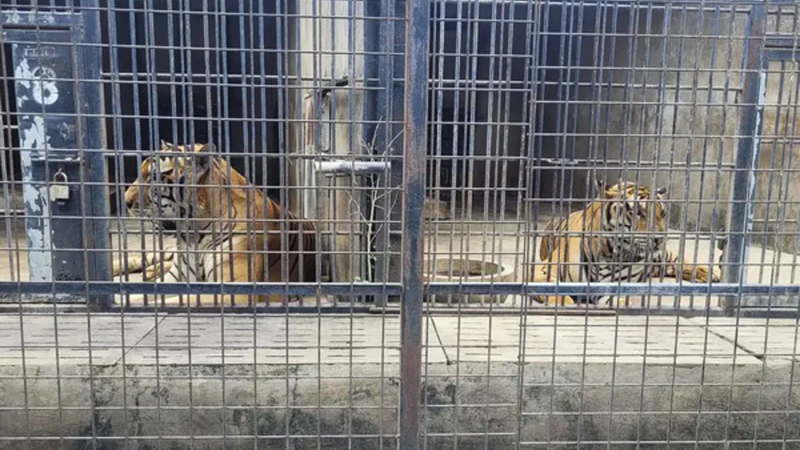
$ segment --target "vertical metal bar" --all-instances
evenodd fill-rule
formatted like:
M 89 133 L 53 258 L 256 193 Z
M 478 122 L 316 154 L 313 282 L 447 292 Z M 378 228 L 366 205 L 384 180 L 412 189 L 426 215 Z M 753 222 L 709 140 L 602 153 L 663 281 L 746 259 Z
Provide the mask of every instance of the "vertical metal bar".
M 742 89 L 743 94 L 742 103 L 746 108 L 740 121 L 738 133 L 741 137 L 738 145 L 732 189 L 732 199 L 728 222 L 729 241 L 723 271 L 724 283 L 742 284 L 746 280 L 747 240 L 752 230 L 754 215 L 754 205 L 758 159 L 763 110 L 763 100 L 765 93 L 765 75 L 763 71 L 763 56 L 765 29 L 765 5 L 753 5 L 746 25 L 743 58 L 744 83 Z M 721 297 L 721 306 L 731 314 L 741 300 L 737 295 Z
M 384 283 L 398 281 L 401 262 L 397 256 L 397 248 L 401 246 L 397 225 L 401 219 L 401 208 L 395 208 L 399 195 L 397 188 L 403 184 L 402 168 L 403 162 L 398 150 L 393 147 L 395 140 L 403 131 L 399 123 L 403 106 L 402 92 L 403 88 L 402 83 L 397 81 L 403 76 L 401 61 L 398 54 L 402 52 L 402 30 L 399 19 L 404 18 L 403 3 L 397 0 L 381 0 L 381 16 L 380 31 L 381 59 L 379 75 L 379 83 L 382 88 L 378 95 L 379 120 L 387 124 L 383 130 L 378 130 L 375 147 L 386 153 L 393 163 L 397 162 L 398 166 L 396 171 L 394 166 L 384 179 L 385 193 L 379 194 L 376 203 L 376 229 L 380 230 L 375 239 L 376 250 L 375 273 L 375 280 Z M 384 306 L 389 301 L 389 296 L 376 299 L 376 306 Z
M 78 91 L 84 96 L 80 100 L 87 114 L 82 146 L 90 151 L 83 153 L 84 169 L 90 185 L 83 189 L 89 192 L 87 206 L 90 220 L 84 232 L 87 248 L 101 251 L 88 252 L 88 280 L 102 281 L 111 280 L 111 268 L 110 253 L 111 245 L 109 229 L 109 198 L 107 168 L 105 154 L 98 150 L 107 148 L 105 122 L 102 117 L 104 113 L 104 99 L 101 78 L 102 57 L 100 44 L 101 40 L 100 5 L 98 0 L 87 1 L 90 8 L 83 13 L 84 25 L 82 42 L 88 44 L 78 50 L 78 55 L 83 61 L 77 61 L 79 74 L 85 81 Z M 95 308 L 107 309 L 113 305 L 113 296 L 94 294 L 88 299 Z
M 423 238 L 422 232 L 425 183 L 425 169 L 427 121 L 429 31 L 430 3 L 424 0 L 408 0 L 406 7 L 404 132 L 404 156 L 403 173 L 404 195 L 403 248 L 403 298 L 401 308 L 401 367 L 400 426 L 399 449 L 404 450 L 414 450 L 418 448 L 419 438 L 421 358 L 421 331 L 423 288 L 422 272 Z
M 362 99 L 362 125 L 361 134 L 363 142 L 372 143 L 371 147 L 373 154 L 385 152 L 385 146 L 377 144 L 380 134 L 377 125 L 379 119 L 378 102 L 379 98 L 377 89 L 380 72 L 378 54 L 380 50 L 380 31 L 379 20 L 381 12 L 381 4 L 379 0 L 367 0 L 364 4 L 363 36 L 364 42 L 363 71 L 363 84 L 365 88 Z M 372 233 L 379 234 L 374 215 L 370 213 L 370 219 L 374 221 L 369 226 L 365 237 L 367 241 L 366 245 L 367 259 L 364 271 L 366 276 L 366 280 L 375 281 L 377 272 L 370 260 L 373 244 L 373 240 L 378 238 Z M 379 194 L 382 179 L 381 175 L 377 175 L 372 186 L 374 190 L 373 198 L 367 199 L 366 209 L 370 212 L 374 211 L 376 198 Z M 385 296 L 372 297 L 368 296 L 363 299 L 367 302 L 372 301 L 378 306 L 384 305 L 386 300 Z M 375 249 L 379 252 L 386 249 Z
M 13 34 L 5 37 L 22 42 L 12 45 L 16 85 L 17 109 L 22 122 L 19 129 L 23 180 L 23 195 L 26 209 L 29 267 L 32 281 L 53 281 L 62 279 L 107 281 L 110 277 L 108 222 L 108 198 L 105 159 L 97 150 L 105 146 L 104 121 L 100 118 L 102 111 L 102 93 L 100 87 L 100 39 L 99 12 L 95 10 L 79 14 L 61 14 L 70 24 L 70 31 L 54 29 L 37 22 L 32 30 L 6 31 Z M 74 198 L 63 203 L 48 198 L 47 188 L 56 169 L 62 169 L 68 178 L 64 182 Z M 47 100 L 35 94 L 40 71 L 54 78 L 51 89 L 61 87 L 60 95 L 47 96 Z M 90 298 L 107 307 L 110 296 L 102 295 Z M 72 297 L 54 292 L 52 299 Z M 77 47 L 85 41 L 91 45 L 85 47 Z M 23 94 L 33 88 L 32 96 Z M 64 130 L 55 135 L 56 128 Z

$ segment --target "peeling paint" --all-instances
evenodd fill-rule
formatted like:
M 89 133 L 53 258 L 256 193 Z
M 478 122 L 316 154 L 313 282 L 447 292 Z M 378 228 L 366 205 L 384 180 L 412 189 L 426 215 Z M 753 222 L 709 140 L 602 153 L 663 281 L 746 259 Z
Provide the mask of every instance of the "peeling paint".
M 45 191 L 47 185 L 41 184 L 33 184 L 35 180 L 32 173 L 30 152 L 21 152 L 21 159 L 23 170 L 23 198 L 27 213 L 30 217 L 26 229 L 27 244 L 29 249 L 28 256 L 30 271 L 30 281 L 52 281 L 52 261 L 50 255 L 52 244 L 51 228 L 49 208 Z
M 40 116 L 22 116 L 19 131 L 21 148 L 27 150 L 44 150 L 48 149 L 50 145 L 49 141 L 49 137 L 46 133 L 44 118 Z M 23 124 L 28 125 L 26 128 Z M 23 153 L 31 153 L 29 151 Z
M 27 183 L 23 185 L 23 192 L 24 202 L 25 206 L 29 213 L 37 214 L 42 213 L 42 207 L 37 200 L 38 200 L 39 190 L 33 185 Z M 26 170 L 28 176 L 30 176 L 30 171 Z
M 27 213 L 30 217 L 26 229 L 26 235 L 29 252 L 30 281 L 52 281 L 52 264 L 51 253 L 53 246 L 49 206 L 47 198 L 47 185 L 34 177 L 32 165 L 33 161 L 32 151 L 39 150 L 45 151 L 51 146 L 43 117 L 36 115 L 25 115 L 20 118 L 19 129 L 20 147 L 25 150 L 20 152 L 22 170 L 23 186 L 23 199 Z M 30 99 L 25 93 L 26 88 L 30 92 L 34 76 L 27 59 L 22 59 L 15 69 L 15 75 L 18 88 L 17 106 L 19 110 L 24 110 L 23 105 Z
M 15 72 L 14 74 L 16 83 L 24 88 L 29 89 L 32 87 L 32 81 L 34 78 L 34 74 L 30 67 L 27 59 L 22 59 L 19 64 L 15 68 Z M 17 45 L 14 45 L 14 49 L 16 52 Z M 20 98 L 18 98 L 19 103 Z

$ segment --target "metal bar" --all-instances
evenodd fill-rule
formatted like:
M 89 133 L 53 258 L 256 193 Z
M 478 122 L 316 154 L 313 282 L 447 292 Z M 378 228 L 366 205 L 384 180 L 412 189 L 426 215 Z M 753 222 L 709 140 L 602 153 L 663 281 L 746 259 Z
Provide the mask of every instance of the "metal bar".
M 369 0 L 364 3 L 364 19 L 362 33 L 364 44 L 363 71 L 363 85 L 364 89 L 362 100 L 362 122 L 361 138 L 364 143 L 372 143 L 371 153 L 384 153 L 384 141 L 378 124 L 380 112 L 379 108 L 380 70 L 381 32 L 381 0 Z M 377 242 L 381 238 L 376 231 L 378 224 L 375 197 L 379 197 L 375 193 L 381 191 L 381 186 L 385 180 L 388 172 L 376 174 L 373 179 L 373 195 L 364 195 L 364 210 L 369 211 L 369 215 L 365 233 L 366 247 L 370 252 L 373 247 L 379 252 Z M 376 255 L 371 254 L 366 256 L 363 270 L 368 280 L 376 281 L 378 273 L 375 269 Z M 374 297 L 366 300 L 383 305 L 388 300 L 384 297 Z
M 769 51 L 792 51 L 796 52 L 799 43 L 796 37 L 777 36 L 767 31 L 765 38 L 765 48 Z
M 374 201 L 377 212 L 375 219 L 380 232 L 376 232 L 375 241 L 376 251 L 374 279 L 378 282 L 397 282 L 401 280 L 402 262 L 396 252 L 403 245 L 400 239 L 402 208 L 398 207 L 401 193 L 397 192 L 403 185 L 403 160 L 401 150 L 395 143 L 402 139 L 403 129 L 400 122 L 404 114 L 404 66 L 401 56 L 405 54 L 404 43 L 404 29 L 395 18 L 406 20 L 405 3 L 399 0 L 381 0 L 381 13 L 380 34 L 381 58 L 379 76 L 378 111 L 379 123 L 384 124 L 378 130 L 374 146 L 394 161 L 393 170 L 382 175 L 378 181 L 382 191 Z M 388 302 L 390 299 L 378 297 L 377 302 Z
M 655 316 L 659 317 L 706 318 L 722 318 L 729 317 L 729 313 L 725 309 L 714 307 L 708 309 L 698 308 L 693 309 L 685 308 L 667 308 L 663 309 L 642 307 L 601 308 L 580 308 L 572 309 L 542 308 L 530 307 L 521 312 L 516 308 L 495 308 L 492 314 L 501 317 L 517 317 L 521 315 L 525 318 L 533 316 L 543 316 L 582 317 L 588 320 L 593 317 Z M 800 312 L 795 308 L 774 308 L 770 310 L 763 308 L 741 308 L 737 311 L 740 317 L 745 318 L 800 319 Z M 487 315 L 484 308 L 465 308 L 459 311 L 447 306 L 433 306 L 425 308 L 423 312 L 424 316 L 476 316 L 483 317 Z M 370 308 L 370 312 L 376 314 L 400 314 L 400 308 L 395 306 Z M 612 350 L 614 354 L 619 352 Z M 591 328 L 590 324 L 587 328 Z
M 777 49 L 769 48 L 764 51 L 764 57 L 766 60 L 789 61 L 795 61 L 800 59 L 800 53 L 799 49 L 795 48 L 783 48 Z
M 682 5 L 687 4 L 696 5 L 701 2 L 698 0 L 615 0 L 613 4 L 625 8 L 635 8 L 651 4 L 662 5 L 666 8 L 670 8 L 676 5 Z M 455 3 L 494 4 L 492 3 L 505 4 L 518 3 L 523 4 L 530 0 L 436 0 L 437 2 L 448 3 Z M 725 0 L 724 3 L 734 5 L 752 5 L 754 6 L 763 5 L 763 2 L 756 0 Z M 550 6 L 573 6 L 580 0 L 557 0 L 553 1 L 547 1 Z M 769 4 L 780 5 L 778 4 L 789 5 L 793 4 L 795 0 L 770 0 Z M 605 3 L 603 0 L 583 0 L 580 2 L 592 6 Z M 707 8 L 711 8 L 711 5 L 718 3 L 720 0 L 704 2 Z
M 84 166 L 85 180 L 93 184 L 84 183 L 83 194 L 86 202 L 82 207 L 82 213 L 89 216 L 89 221 L 82 224 L 85 233 L 87 249 L 112 249 L 109 228 L 109 221 L 101 219 L 109 216 L 109 204 L 108 173 L 106 158 L 102 153 L 83 154 L 81 159 Z M 81 59 L 78 74 L 87 81 L 79 84 L 80 99 L 78 105 L 82 105 L 85 111 L 104 113 L 104 94 L 100 79 L 100 73 L 102 66 L 102 53 L 99 47 L 81 47 L 77 56 Z M 105 121 L 97 117 L 85 119 L 85 128 L 80 145 L 84 148 L 107 148 L 107 141 Z M 107 252 L 87 252 L 87 274 L 89 280 L 103 281 L 111 280 L 111 255 Z M 80 43 L 102 43 L 100 13 L 99 9 L 83 12 L 83 26 L 77 29 L 83 33 Z M 113 302 L 113 297 L 107 296 L 90 297 L 89 301 L 98 308 L 103 309 L 109 308 Z M 99 1 L 86 2 L 88 6 L 99 7 Z M 76 38 L 81 34 L 76 32 Z
M 354 283 L 293 283 L 289 284 L 277 282 L 267 283 L 217 283 L 197 282 L 193 283 L 151 282 L 87 282 L 80 281 L 36 282 L 28 282 L 20 283 L 0 280 L 0 293 L 52 294 L 54 285 L 59 293 L 76 294 L 88 292 L 94 294 L 121 294 L 183 295 L 206 294 L 218 294 L 223 295 L 238 294 L 247 295 L 270 294 L 305 295 L 376 295 L 380 294 L 397 295 L 402 293 L 401 285 L 397 283 L 378 284 Z
M 385 171 L 391 170 L 391 162 L 371 161 L 325 160 L 327 161 L 319 161 L 315 162 L 315 169 L 318 174 L 329 174 L 337 176 L 347 176 L 364 175 L 381 174 Z
M 659 284 L 653 283 L 623 283 L 607 282 L 579 283 L 575 282 L 545 283 L 483 283 L 431 282 L 426 285 L 426 294 L 460 293 L 465 294 L 492 294 L 521 295 L 526 296 L 534 294 L 581 294 L 585 295 L 602 294 L 628 295 L 643 294 L 662 295 L 721 294 L 772 294 L 776 295 L 800 293 L 800 285 L 746 284 L 722 283 L 705 284 L 684 282 L 682 285 L 670 283 Z
M 558 309 L 554 308 L 533 307 L 521 312 L 518 308 L 495 308 L 492 314 L 498 317 L 560 316 L 589 318 L 594 317 L 656 316 L 661 317 L 704 318 L 704 319 L 729 317 L 729 313 L 724 309 L 718 307 L 704 308 L 664 308 L 660 309 L 643 307 L 595 308 Z M 394 305 L 377 307 L 361 303 L 352 305 L 344 302 L 336 306 L 321 308 L 317 306 L 250 306 L 226 309 L 226 314 L 250 315 L 255 314 L 261 317 L 272 315 L 284 316 L 288 314 L 321 315 L 343 315 L 354 316 L 381 315 L 386 317 L 399 316 L 401 312 L 400 307 Z M 743 318 L 800 319 L 800 312 L 795 308 L 763 308 L 743 307 L 738 310 L 738 315 Z M 98 314 L 115 313 L 127 314 L 180 313 L 186 313 L 186 306 L 159 305 L 114 307 L 109 310 Z M 460 311 L 446 305 L 425 307 L 422 315 L 428 317 L 435 316 L 448 317 L 468 316 L 487 317 L 485 308 L 464 308 Z M 25 315 L 52 314 L 53 309 L 51 305 L 33 304 L 25 307 Z M 191 314 L 218 314 L 219 306 L 191 306 Z M 59 312 L 65 314 L 86 312 L 85 306 L 70 304 L 59 308 Z M 18 305 L 7 307 L 0 305 L 0 313 L 18 312 Z
M 403 167 L 404 204 L 402 273 L 401 356 L 400 421 L 399 450 L 415 450 L 419 448 L 421 402 L 420 398 L 421 374 L 423 278 L 422 274 L 423 240 L 423 209 L 425 193 L 425 159 L 427 151 L 427 116 L 430 15 L 430 2 L 423 0 L 406 0 L 405 63 L 405 111 Z
M 742 103 L 746 106 L 739 127 L 740 140 L 737 148 L 736 161 L 736 170 L 733 181 L 731 206 L 728 221 L 728 244 L 723 274 L 725 282 L 735 284 L 744 283 L 747 278 L 747 269 L 745 263 L 747 259 L 750 234 L 753 226 L 754 212 L 752 203 L 755 199 L 755 194 L 762 123 L 766 76 L 763 56 L 766 14 L 766 6 L 755 6 L 750 12 L 745 33 L 750 38 L 746 41 L 743 56 L 744 83 Z M 722 306 L 732 311 L 740 301 L 734 295 L 722 299 Z

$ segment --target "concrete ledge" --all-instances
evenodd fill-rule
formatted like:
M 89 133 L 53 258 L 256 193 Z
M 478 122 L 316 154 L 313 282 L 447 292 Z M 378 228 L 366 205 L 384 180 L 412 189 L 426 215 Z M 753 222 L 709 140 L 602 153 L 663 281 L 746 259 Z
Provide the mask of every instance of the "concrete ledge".
M 399 377 L 399 320 L 395 317 L 268 317 L 162 316 L 124 315 L 0 316 L 0 340 L 6 348 L 0 361 L 0 449 L 28 448 L 27 437 L 34 439 L 31 448 L 184 449 L 250 449 L 363 449 L 396 448 Z M 520 441 L 522 448 L 586 448 L 652 448 L 706 448 L 792 448 L 800 445 L 800 384 L 796 380 L 797 358 L 790 352 L 797 336 L 793 321 L 740 319 L 737 331 L 728 324 L 666 317 L 650 318 L 630 317 L 528 317 L 436 317 L 426 320 L 423 397 L 427 449 L 508 449 Z M 92 363 L 88 365 L 88 339 L 92 337 Z M 21 322 L 25 347 L 23 360 L 19 332 Z M 726 335 L 733 330 L 737 345 Z M 95 447 L 87 437 L 98 436 Z

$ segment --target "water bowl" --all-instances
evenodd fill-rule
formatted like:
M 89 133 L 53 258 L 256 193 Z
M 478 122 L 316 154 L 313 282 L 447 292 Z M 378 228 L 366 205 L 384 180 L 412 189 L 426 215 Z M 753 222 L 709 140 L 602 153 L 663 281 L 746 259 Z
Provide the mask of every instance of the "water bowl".
M 426 259 L 423 263 L 423 279 L 427 282 L 495 283 L 513 281 L 515 269 L 511 266 L 498 264 L 494 262 L 477 259 L 467 259 L 442 257 L 434 259 Z M 438 303 L 502 303 L 508 295 L 459 294 L 440 294 L 435 296 L 426 294 L 426 301 L 433 300 Z

